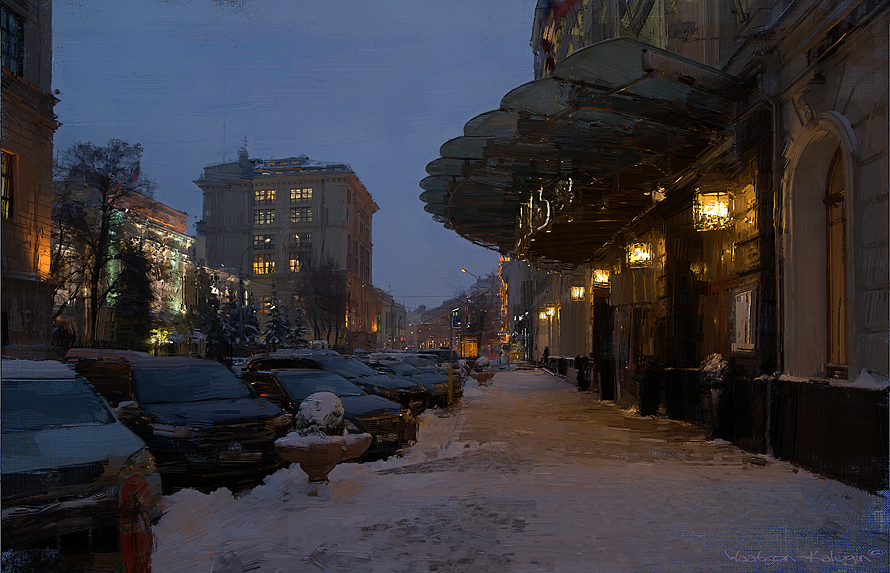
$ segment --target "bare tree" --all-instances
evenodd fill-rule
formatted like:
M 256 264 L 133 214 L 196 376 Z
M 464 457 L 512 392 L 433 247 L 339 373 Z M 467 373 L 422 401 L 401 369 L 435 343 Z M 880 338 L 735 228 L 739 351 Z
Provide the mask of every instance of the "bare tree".
M 343 270 L 337 268 L 335 262 L 329 259 L 317 268 L 307 268 L 301 273 L 301 308 L 316 340 L 325 336 L 332 347 L 339 347 L 343 340 L 345 334 L 347 310 L 349 306 L 349 285 Z
M 149 197 L 154 193 L 154 182 L 140 174 L 140 163 L 143 147 L 112 138 L 106 145 L 96 145 L 90 142 L 78 142 L 61 152 L 56 162 L 54 177 L 54 246 L 51 266 L 58 283 L 56 316 L 69 304 L 84 298 L 85 323 L 79 337 L 81 342 L 92 343 L 98 339 L 100 310 L 107 304 L 109 295 L 116 287 L 117 276 L 109 266 L 119 258 L 121 237 L 117 232 L 124 219 L 123 206 L 127 198 L 137 194 Z

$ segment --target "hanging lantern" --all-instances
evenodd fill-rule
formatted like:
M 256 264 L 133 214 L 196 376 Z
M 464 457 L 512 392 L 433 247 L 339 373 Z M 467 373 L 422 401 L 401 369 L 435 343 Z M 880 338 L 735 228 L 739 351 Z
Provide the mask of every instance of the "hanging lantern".
M 546 314 L 550 317 L 554 316 L 556 313 L 556 307 L 553 305 L 547 305 L 545 310 Z
M 585 294 L 585 286 L 571 286 L 571 299 L 574 301 L 580 301 L 584 300 Z
M 706 231 L 726 228 L 732 222 L 733 198 L 732 194 L 725 192 L 702 193 L 697 191 L 693 208 L 693 219 L 696 230 L 701 231 Z
M 650 266 L 652 262 L 652 253 L 651 244 L 639 242 L 640 243 L 630 243 L 627 247 L 627 263 L 630 268 L 641 268 Z
M 610 282 L 610 278 L 611 272 L 609 269 L 594 269 L 592 273 L 592 282 L 594 286 L 601 287 L 609 286 Z

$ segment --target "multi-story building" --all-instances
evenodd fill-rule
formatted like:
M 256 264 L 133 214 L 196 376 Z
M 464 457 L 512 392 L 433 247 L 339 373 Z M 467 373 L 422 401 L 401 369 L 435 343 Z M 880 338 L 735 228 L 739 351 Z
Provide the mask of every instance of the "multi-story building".
M 209 266 L 236 269 L 241 275 L 252 278 L 253 297 L 260 301 L 269 299 L 274 288 L 277 297 L 286 307 L 302 309 L 309 338 L 325 338 L 333 348 L 350 349 L 375 347 L 377 313 L 371 285 L 372 253 L 372 216 L 379 209 L 370 194 L 347 164 L 315 161 L 305 156 L 268 160 L 250 159 L 246 150 L 241 148 L 237 161 L 205 167 L 203 176 L 195 182 L 203 192 L 203 217 L 199 225 L 199 240 Z
M 377 296 L 379 308 L 377 324 L 377 340 L 375 349 L 404 350 L 407 345 L 407 313 L 405 307 L 400 303 L 396 302 L 391 294 L 376 288 L 374 290 Z
M 71 281 L 62 284 L 56 293 L 55 308 L 57 326 L 74 335 L 73 343 L 85 344 L 100 343 L 116 345 L 127 344 L 144 348 L 149 339 L 135 340 L 128 333 L 128 326 L 117 315 L 113 286 L 121 270 L 121 264 L 117 257 L 124 242 L 131 241 L 144 252 L 149 269 L 149 281 L 152 292 L 150 310 L 151 328 L 157 331 L 171 331 L 175 322 L 188 312 L 187 278 L 194 275 L 195 266 L 192 259 L 195 240 L 187 234 L 187 214 L 133 191 L 118 197 L 112 207 L 108 270 L 100 289 L 109 289 L 108 299 L 100 308 L 94 340 L 86 340 L 88 285 L 77 277 L 82 260 L 93 247 L 78 241 L 83 235 L 66 227 L 74 223 L 81 229 L 95 224 L 98 207 L 94 191 L 79 183 L 71 186 L 78 192 L 64 194 L 64 203 L 55 203 L 54 208 L 59 215 L 54 228 L 53 249 L 59 256 L 57 273 L 73 277 Z M 60 210 L 76 214 L 74 218 L 61 216 Z
M 59 125 L 53 111 L 56 100 L 51 93 L 51 31 L 52 17 L 51 2 L 32 0 L 4 0 L 0 5 L 0 38 L 2 43 L 2 181 L 2 349 L 4 354 L 24 354 L 43 357 L 51 345 L 52 286 L 50 278 L 50 261 L 53 136 Z
M 421 184 L 426 210 L 462 237 L 535 266 L 530 298 L 525 287 L 507 289 L 524 297 L 527 335 L 536 358 L 548 344 L 550 356 L 590 355 L 601 394 L 644 410 L 690 418 L 717 417 L 720 435 L 754 451 L 769 452 L 866 487 L 887 488 L 886 403 L 890 370 L 888 238 L 890 231 L 888 101 L 888 1 L 858 0 L 684 2 L 541 0 L 534 15 L 532 43 L 535 79 L 508 92 L 494 109 L 468 121 L 462 137 L 446 142 Z M 715 353 L 729 361 L 733 379 L 712 380 L 697 370 Z M 727 388 L 723 405 L 701 406 L 699 375 L 716 389 Z

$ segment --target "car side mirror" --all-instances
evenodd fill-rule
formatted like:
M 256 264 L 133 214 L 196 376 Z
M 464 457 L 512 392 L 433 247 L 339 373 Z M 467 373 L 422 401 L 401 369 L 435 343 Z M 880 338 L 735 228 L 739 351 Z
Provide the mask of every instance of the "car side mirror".
M 111 407 L 116 409 L 119 405 L 124 399 L 123 393 L 119 391 L 112 391 L 107 394 L 106 398 L 108 402 Z
M 137 402 L 132 400 L 128 401 L 122 401 L 114 408 L 114 412 L 117 417 L 123 421 L 135 418 L 140 415 L 140 410 Z

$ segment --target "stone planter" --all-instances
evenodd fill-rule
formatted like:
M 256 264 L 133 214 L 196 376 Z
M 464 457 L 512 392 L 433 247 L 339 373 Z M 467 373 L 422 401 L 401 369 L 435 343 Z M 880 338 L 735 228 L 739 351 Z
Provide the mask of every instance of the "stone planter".
M 360 456 L 368 449 L 372 440 L 372 435 L 367 433 L 357 434 L 348 434 L 344 436 L 301 436 L 295 432 L 276 440 L 275 445 L 278 455 L 289 462 L 298 463 L 303 471 L 307 474 L 310 482 L 323 482 L 328 480 L 327 474 L 340 462 Z
M 495 373 L 492 368 L 489 368 L 478 371 L 474 370 L 470 371 L 469 375 L 476 380 L 479 385 L 482 386 L 487 385 L 493 376 L 494 378 Z

